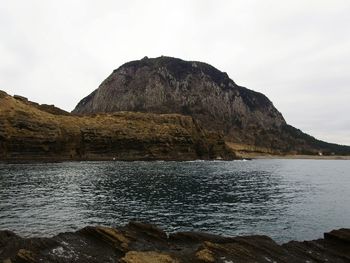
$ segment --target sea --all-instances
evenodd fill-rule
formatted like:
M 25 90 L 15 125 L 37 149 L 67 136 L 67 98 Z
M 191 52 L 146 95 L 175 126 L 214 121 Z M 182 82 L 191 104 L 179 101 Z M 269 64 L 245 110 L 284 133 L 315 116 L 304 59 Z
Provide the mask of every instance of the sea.
M 75 231 L 88 225 L 121 226 L 133 220 L 157 225 L 168 233 L 180 231 L 194 231 L 207 232 L 226 236 L 249 235 L 268 235 L 280 244 L 293 240 L 310 240 L 322 238 L 324 232 L 340 228 L 350 228 L 350 160 L 257 159 L 248 161 L 243 160 L 235 161 L 143 161 L 125 162 L 117 161 L 8 164 L 0 163 L 0 230 L 10 230 L 24 237 L 35 236 L 52 236 L 61 232 Z

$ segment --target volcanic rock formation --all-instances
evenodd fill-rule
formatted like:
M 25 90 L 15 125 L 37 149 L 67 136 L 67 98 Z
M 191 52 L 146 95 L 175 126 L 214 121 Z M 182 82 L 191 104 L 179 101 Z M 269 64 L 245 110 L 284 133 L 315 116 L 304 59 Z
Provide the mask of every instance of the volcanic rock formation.
M 128 62 L 117 69 L 92 93 L 80 101 L 73 111 L 74 114 L 86 115 L 94 113 L 109 113 L 121 111 L 128 111 L 162 113 L 177 113 L 191 116 L 208 130 L 223 132 L 227 141 L 234 144 L 247 145 L 246 149 L 259 149 L 264 152 L 279 153 L 292 153 L 315 154 L 319 152 L 326 154 L 350 154 L 350 147 L 340 146 L 323 142 L 316 139 L 287 124 L 282 115 L 265 95 L 240 86 L 230 79 L 227 74 L 205 63 L 194 61 L 185 61 L 180 59 L 162 56 L 157 58 L 146 58 L 136 61 Z
M 223 138 L 220 134 L 205 131 L 191 117 L 174 114 L 164 114 L 164 115 L 145 113 L 120 112 L 112 114 L 96 114 L 92 116 L 74 116 L 51 105 L 41 105 L 29 101 L 25 98 L 18 96 L 11 97 L 4 92 L 0 91 L 0 160 L 31 160 L 35 159 L 60 160 L 72 159 L 77 160 L 97 160 L 106 159 L 133 160 L 144 159 L 148 160 L 159 159 L 169 160 L 220 159 L 230 159 L 235 156 L 226 147 Z
M 341 263 L 350 262 L 350 229 L 334 230 L 324 235 L 324 239 L 300 242 L 294 241 L 279 245 L 267 236 L 253 236 L 227 237 L 195 232 L 181 232 L 168 235 L 160 229 L 152 225 L 134 222 L 130 222 L 127 226 L 114 228 L 104 227 L 86 227 L 74 233 L 63 233 L 51 238 L 22 238 L 9 231 L 0 231 L 0 262 L 9 263 L 25 263 L 48 262 L 66 263 L 70 262 L 103 263 L 113 262 L 128 263 L 224 263 L 235 262 L 239 263 L 256 262 L 270 263 L 275 262 L 293 263 L 318 262 L 324 262 Z
M 204 124 L 207 129 L 214 130 L 222 130 L 230 138 L 250 141 L 254 139 L 254 130 L 268 129 L 273 128 L 278 129 L 285 122 L 282 116 L 274 107 L 267 97 L 260 93 L 255 92 L 239 86 L 224 73 L 207 64 L 199 62 L 189 62 L 174 58 L 166 57 L 151 59 L 145 58 L 141 60 L 127 63 L 116 70 L 91 94 L 80 102 L 72 112 L 79 114 L 88 114 L 101 112 L 134 111 L 162 113 L 179 113 L 185 115 L 190 115 Z

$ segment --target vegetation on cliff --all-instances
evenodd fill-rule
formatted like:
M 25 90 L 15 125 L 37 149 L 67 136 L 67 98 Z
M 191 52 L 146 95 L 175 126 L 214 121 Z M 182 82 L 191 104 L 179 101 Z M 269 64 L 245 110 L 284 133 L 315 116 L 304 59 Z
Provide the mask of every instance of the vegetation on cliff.
M 55 159 L 96 160 L 105 159 L 110 160 L 115 159 L 130 160 L 143 159 L 150 160 L 154 159 L 177 160 L 206 159 L 213 159 L 217 158 L 230 159 L 235 157 L 226 147 L 223 137 L 218 134 L 205 131 L 191 117 L 174 114 L 153 114 L 126 112 L 121 112 L 110 114 L 97 114 L 90 116 L 74 116 L 51 105 L 39 105 L 19 96 L 12 97 L 1 91 L 0 96 L 0 160 L 43 159 Z

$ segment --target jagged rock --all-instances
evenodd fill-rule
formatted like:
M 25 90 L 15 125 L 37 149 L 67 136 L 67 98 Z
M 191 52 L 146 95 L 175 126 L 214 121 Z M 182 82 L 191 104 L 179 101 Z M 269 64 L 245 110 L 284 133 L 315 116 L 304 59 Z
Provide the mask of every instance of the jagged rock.
M 18 95 L 14 95 L 13 98 L 17 100 L 19 100 L 23 102 L 28 102 L 28 98 Z
M 321 152 L 325 154 L 350 154 L 350 147 L 341 146 L 320 141 L 287 124 L 282 115 L 265 95 L 240 86 L 230 79 L 227 74 L 205 63 L 194 61 L 185 61 L 180 59 L 162 56 L 157 58 L 144 58 L 140 60 L 128 62 L 117 69 L 92 93 L 80 101 L 73 111 L 74 114 L 108 113 L 122 111 L 130 111 L 160 113 L 177 113 L 191 116 L 208 130 L 223 132 L 227 141 L 235 143 L 230 145 L 237 151 L 236 144 L 245 151 L 251 151 L 251 147 L 256 152 L 278 154 L 286 153 L 295 154 L 317 154 Z
M 161 230 L 154 226 L 141 223 L 132 222 L 125 226 L 116 228 L 100 227 L 87 227 L 73 233 L 63 233 L 51 238 L 30 238 L 24 239 L 9 231 L 0 231 L 0 262 L 9 263 L 28 262 L 32 263 L 37 262 L 110 262 L 133 263 L 182 263 L 189 262 L 208 263 L 217 262 L 221 263 L 236 262 L 262 262 L 266 263 L 277 262 L 293 263 L 318 262 L 324 262 L 341 263 L 350 262 L 350 246 L 349 241 L 350 229 L 338 229 L 325 234 L 325 238 L 311 241 L 298 242 L 292 241 L 282 245 L 277 244 L 270 238 L 266 236 L 225 237 L 208 234 L 192 232 L 182 233 L 175 233 L 168 236 Z
M 150 160 L 157 159 L 176 160 L 211 159 L 219 158 L 228 159 L 234 158 L 233 153 L 227 149 L 222 135 L 208 132 L 200 127 L 191 117 L 174 114 L 163 115 L 155 114 L 121 112 L 113 114 L 103 114 L 91 116 L 74 116 L 59 110 L 52 105 L 40 105 L 26 100 L 16 99 L 4 93 L 0 93 L 0 160 L 23 160 L 30 159 L 65 160 L 69 159 L 78 160 L 110 160 L 114 159 L 129 160 L 145 159 Z

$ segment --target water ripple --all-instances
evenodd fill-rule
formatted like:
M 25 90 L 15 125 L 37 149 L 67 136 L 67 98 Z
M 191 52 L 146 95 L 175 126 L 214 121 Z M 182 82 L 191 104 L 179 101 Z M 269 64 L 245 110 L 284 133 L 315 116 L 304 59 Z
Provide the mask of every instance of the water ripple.
M 133 219 L 158 224 L 169 232 L 176 231 L 196 230 L 228 235 L 249 234 L 266 234 L 281 242 L 293 239 L 299 240 L 317 238 L 324 232 L 337 227 L 350 227 L 350 161 L 278 160 L 256 160 L 248 162 L 79 162 L 73 162 L 46 164 L 0 164 L 0 229 L 11 229 L 24 236 L 35 235 L 51 235 L 59 232 L 75 230 L 84 226 L 100 224 L 112 226 L 123 224 Z

